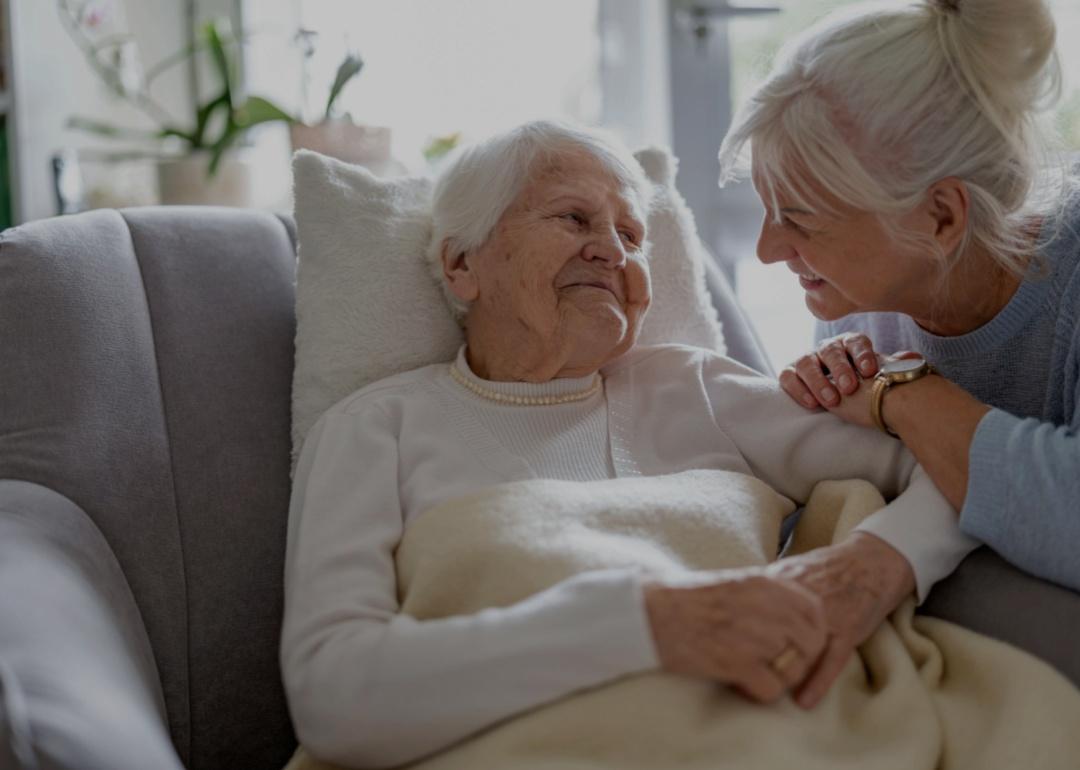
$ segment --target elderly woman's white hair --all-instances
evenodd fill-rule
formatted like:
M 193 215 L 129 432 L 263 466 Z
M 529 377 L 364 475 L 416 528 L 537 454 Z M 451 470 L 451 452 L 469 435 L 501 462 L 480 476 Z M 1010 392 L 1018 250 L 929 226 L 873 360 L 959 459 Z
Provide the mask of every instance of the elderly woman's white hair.
M 973 244 L 981 247 L 1011 272 L 1022 273 L 1030 246 L 1023 234 L 1027 216 L 1047 213 L 1061 196 L 1065 166 L 1056 155 L 1052 133 L 1038 113 L 1060 94 L 1060 68 L 1054 49 L 1055 27 L 1044 0 L 923 0 L 916 2 L 859 5 L 828 17 L 785 46 L 770 76 L 738 114 L 720 150 L 722 185 L 745 169 L 745 146 L 750 143 L 763 194 L 777 218 L 777 191 L 808 210 L 830 214 L 821 192 L 854 209 L 877 213 L 894 235 L 924 249 L 929 245 L 895 227 L 895 218 L 915 208 L 933 182 L 953 175 L 965 182 L 970 198 L 968 231 L 953 255 L 935 254 L 958 261 Z
M 516 199 L 531 175 L 539 167 L 564 154 L 584 152 L 596 158 L 602 166 L 635 195 L 643 211 L 647 209 L 652 187 L 634 157 L 616 137 L 600 130 L 583 128 L 555 121 L 533 121 L 463 148 L 453 156 L 437 180 L 433 195 L 433 232 L 428 254 L 430 267 L 457 319 L 462 321 L 467 310 L 467 305 L 450 293 L 443 278 L 441 255 L 444 243 L 451 253 L 458 254 L 479 247 L 487 240 L 501 216 Z

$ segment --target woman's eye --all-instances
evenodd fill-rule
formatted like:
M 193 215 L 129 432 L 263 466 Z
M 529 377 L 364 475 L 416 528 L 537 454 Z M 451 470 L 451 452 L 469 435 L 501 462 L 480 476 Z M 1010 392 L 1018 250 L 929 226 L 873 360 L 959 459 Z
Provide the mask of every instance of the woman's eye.
M 570 212 L 563 215 L 563 218 L 579 226 L 584 226 L 587 222 L 586 218 L 578 212 Z
M 795 231 L 800 234 L 805 234 L 806 230 L 802 227 L 793 221 L 789 218 L 785 216 L 783 219 L 783 225 Z
M 637 245 L 637 238 L 635 233 L 631 231 L 624 230 L 620 232 L 621 236 L 625 240 L 632 245 Z

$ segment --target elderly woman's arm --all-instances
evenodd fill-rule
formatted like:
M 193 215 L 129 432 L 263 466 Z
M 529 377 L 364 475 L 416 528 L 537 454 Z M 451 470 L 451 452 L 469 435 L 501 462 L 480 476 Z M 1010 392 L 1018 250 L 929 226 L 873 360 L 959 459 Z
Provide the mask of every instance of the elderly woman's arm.
M 960 532 L 955 511 L 902 443 L 877 431 L 845 423 L 827 412 L 810 412 L 798 406 L 780 390 L 776 382 L 727 359 L 713 356 L 704 362 L 704 378 L 718 427 L 733 440 L 754 472 L 781 493 L 803 503 L 818 480 L 860 478 L 872 482 L 891 502 L 855 529 L 879 537 L 906 558 L 914 573 L 919 601 L 923 601 L 933 584 L 951 573 L 977 543 Z
M 773 701 L 798 682 L 825 647 L 826 631 L 822 600 L 795 580 L 759 569 L 697 574 L 676 582 L 648 580 L 637 571 L 605 570 L 575 576 L 518 604 L 445 619 L 419 621 L 400 613 L 393 556 L 404 530 L 398 489 L 411 476 L 398 456 L 397 423 L 378 403 L 353 410 L 336 407 L 313 428 L 298 463 L 291 507 L 286 572 L 286 596 L 281 658 L 285 686 L 298 737 L 313 755 L 350 766 L 385 767 L 417 759 L 521 711 L 634 672 L 656 668 L 731 685 L 758 701 Z M 796 661 L 778 671 L 771 662 L 792 644 L 800 651 Z
M 795 693 L 797 702 L 806 709 L 818 704 L 857 648 L 912 589 L 912 577 L 920 603 L 935 582 L 949 574 L 978 543 L 960 532 L 954 510 L 901 443 L 875 431 L 844 423 L 831 414 L 805 411 L 780 391 L 778 384 L 727 359 L 712 357 L 704 362 L 703 380 L 709 393 L 717 425 L 735 443 L 755 474 L 787 496 L 805 502 L 815 482 L 827 479 L 861 478 L 873 482 L 891 502 L 861 523 L 844 542 L 775 563 L 775 574 L 795 580 L 818 594 L 824 604 L 830 638 L 824 654 Z
M 420 622 L 398 613 L 393 552 L 403 532 L 398 494 L 398 455 L 393 426 L 376 406 L 356 415 L 333 411 L 313 428 L 298 463 L 291 506 L 286 573 L 286 601 L 281 653 L 284 682 L 298 738 L 315 756 L 347 765 L 385 767 L 416 759 L 509 715 L 583 688 L 657 665 L 637 575 L 615 571 L 590 573 L 564 582 L 517 605 L 467 616 Z

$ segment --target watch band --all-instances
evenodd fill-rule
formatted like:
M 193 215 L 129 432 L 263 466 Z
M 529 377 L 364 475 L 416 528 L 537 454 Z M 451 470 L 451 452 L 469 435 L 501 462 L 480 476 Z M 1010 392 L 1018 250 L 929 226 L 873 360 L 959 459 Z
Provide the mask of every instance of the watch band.
M 874 423 L 878 429 L 893 437 L 899 437 L 885 423 L 883 419 L 882 412 L 883 401 L 885 392 L 890 388 L 893 383 L 887 379 L 882 377 L 875 377 L 872 388 L 871 399 L 871 415 Z
M 936 372 L 933 366 L 924 360 L 923 367 L 909 372 L 889 374 L 881 371 L 874 379 L 871 394 L 871 416 L 874 423 L 880 430 L 893 437 L 899 438 L 898 434 L 888 427 L 883 418 L 883 403 L 885 394 L 893 385 L 909 383 Z

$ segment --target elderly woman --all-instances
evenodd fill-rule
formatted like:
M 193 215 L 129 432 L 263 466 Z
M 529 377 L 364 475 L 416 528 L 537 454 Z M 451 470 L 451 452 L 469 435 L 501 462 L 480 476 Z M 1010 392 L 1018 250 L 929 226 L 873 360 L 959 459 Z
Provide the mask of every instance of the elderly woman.
M 588 132 L 549 123 L 534 122 L 471 148 L 445 171 L 435 190 L 433 255 L 454 305 L 462 310 L 467 342 L 454 360 L 373 383 L 330 408 L 308 435 L 297 468 L 290 513 L 282 655 L 284 681 L 299 738 L 313 755 L 343 764 L 382 767 L 416 759 L 516 713 L 628 674 L 659 669 L 728 684 L 763 702 L 803 683 L 804 706 L 814 703 L 859 642 L 914 588 L 921 598 L 971 547 L 955 525 L 955 513 L 906 451 L 888 437 L 792 406 L 774 384 L 724 356 L 678 345 L 638 348 L 633 345 L 651 296 L 644 221 L 649 188 L 631 155 Z M 501 482 L 533 478 L 583 481 L 667 474 L 692 468 L 723 469 L 759 477 L 785 496 L 802 502 L 819 479 L 865 477 L 894 499 L 842 543 L 770 569 L 709 573 L 678 584 L 646 579 L 636 570 L 607 570 L 575 576 L 516 605 L 424 622 L 400 613 L 393 555 L 406 530 L 433 505 Z
M 761 261 L 786 263 L 800 278 L 808 307 L 819 319 L 819 348 L 782 372 L 781 383 L 792 398 L 810 408 L 825 407 L 846 420 L 881 429 L 904 442 L 960 513 L 960 528 L 1033 575 L 1079 590 L 1080 489 L 1080 202 L 1063 163 L 1048 164 L 1054 157 L 1037 119 L 1059 82 L 1053 21 L 1044 0 L 936 0 L 830 18 L 791 44 L 771 75 L 738 117 L 720 152 L 730 170 L 741 146 L 751 143 L 753 180 L 768 210 L 757 249 Z M 914 359 L 879 365 L 875 352 L 918 351 Z

